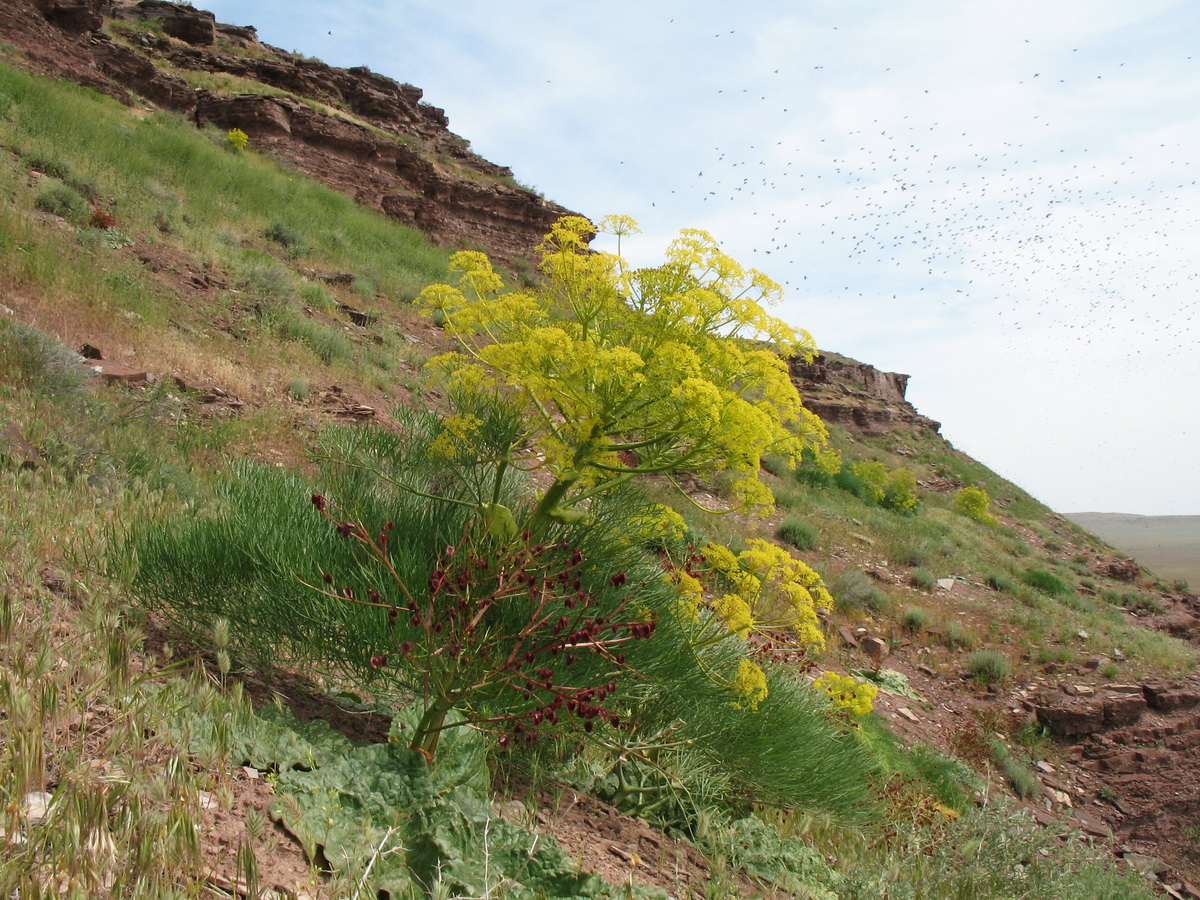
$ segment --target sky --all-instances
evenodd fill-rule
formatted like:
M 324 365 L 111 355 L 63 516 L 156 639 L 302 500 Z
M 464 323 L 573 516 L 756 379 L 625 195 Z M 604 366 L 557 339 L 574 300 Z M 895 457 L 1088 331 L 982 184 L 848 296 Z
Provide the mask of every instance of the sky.
M 952 443 L 1060 512 L 1101 511 L 1155 515 L 1200 514 L 1200 5 L 1192 0 L 871 0 L 617 0 L 590 4 L 483 0 L 200 0 L 225 23 L 257 26 L 261 40 L 341 66 L 361 66 L 421 88 L 479 155 L 512 168 L 518 181 L 593 219 L 615 212 L 639 220 L 643 233 L 621 247 L 638 264 L 654 264 L 679 229 L 704 228 L 734 257 L 769 274 L 787 289 L 774 314 L 812 333 L 821 347 L 911 377 L 908 398 Z

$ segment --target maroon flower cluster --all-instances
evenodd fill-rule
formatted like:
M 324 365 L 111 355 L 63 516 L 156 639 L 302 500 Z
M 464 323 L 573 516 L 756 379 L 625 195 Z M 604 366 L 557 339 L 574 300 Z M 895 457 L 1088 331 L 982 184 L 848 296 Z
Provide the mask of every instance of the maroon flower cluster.
M 471 725 L 494 734 L 502 747 L 517 741 L 533 742 L 549 728 L 578 727 L 589 732 L 600 722 L 617 728 L 627 725 L 612 707 L 618 688 L 618 677 L 628 669 L 623 644 L 652 636 L 656 622 L 628 615 L 625 610 L 636 589 L 625 572 L 617 572 L 590 590 L 583 551 L 566 543 L 533 543 L 529 533 L 506 545 L 476 540 L 468 529 L 458 544 L 445 547 L 418 597 L 393 569 L 388 548 L 391 522 L 374 538 L 362 524 L 340 518 L 325 496 L 313 494 L 312 503 L 337 529 L 338 533 L 359 543 L 373 560 L 387 571 L 402 598 L 389 600 L 371 588 L 359 599 L 350 588 L 334 589 L 331 576 L 324 576 L 327 596 L 380 608 L 396 633 L 395 644 L 368 660 L 374 670 L 397 664 L 420 675 L 426 711 L 455 708 Z M 432 752 L 442 720 L 418 728 L 411 746 Z M 505 712 L 483 713 L 484 699 Z M 605 599 L 603 614 L 594 612 L 600 600 Z M 626 589 L 614 603 L 611 593 Z

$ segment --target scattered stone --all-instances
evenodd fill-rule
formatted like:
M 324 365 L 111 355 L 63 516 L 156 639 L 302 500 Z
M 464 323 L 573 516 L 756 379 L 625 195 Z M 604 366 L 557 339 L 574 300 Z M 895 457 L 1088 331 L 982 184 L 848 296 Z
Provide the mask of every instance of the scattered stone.
M 1175 637 L 1187 639 L 1196 634 L 1200 634 L 1200 619 L 1184 610 L 1176 608 L 1165 615 L 1158 617 L 1155 621 L 1155 625 L 1159 630 L 1163 630 Z
M 200 808 L 203 810 L 208 810 L 216 806 L 217 802 L 216 798 L 212 793 L 204 791 L 200 791 L 198 796 Z
M 951 591 L 956 583 L 955 578 L 942 578 L 937 580 L 937 586 L 942 590 L 947 591 Z
M 15 311 L 9 307 L 0 305 L 0 314 L 11 316 L 15 315 Z
M 850 647 L 855 648 L 859 646 L 853 630 L 849 625 L 841 625 L 838 630 L 840 636 L 845 644 Z
M 50 805 L 54 797 L 50 793 L 43 791 L 34 791 L 26 794 L 21 801 L 21 814 L 30 825 L 40 825 L 45 823 L 49 816 Z
M 918 671 L 930 678 L 936 678 L 938 674 L 932 667 L 924 664 L 919 664 L 917 667 Z
M 100 349 L 88 343 L 84 343 L 79 349 L 79 355 L 88 360 L 103 360 L 104 357 Z
M 1035 707 L 1038 719 L 1055 736 L 1085 735 L 1100 731 L 1104 726 L 1104 706 L 1091 698 L 1073 698 L 1060 693 L 1055 694 L 1047 693 L 1040 696 Z
M 1157 877 L 1169 871 L 1169 867 L 1157 858 L 1134 852 L 1124 852 L 1120 855 L 1128 864 L 1143 875 Z
M 1103 705 L 1105 725 L 1109 727 L 1119 727 L 1137 722 L 1147 707 L 1146 698 L 1140 694 L 1119 694 L 1101 695 Z
M 0 460 L 8 460 L 25 469 L 36 469 L 39 464 L 40 455 L 36 448 L 11 424 L 0 430 Z
M 1047 762 L 1039 760 L 1036 764 L 1036 768 L 1040 771 L 1046 774 L 1054 774 L 1056 771 L 1054 767 Z
M 1141 576 L 1141 568 L 1135 559 L 1130 558 L 1124 559 L 1109 557 L 1098 561 L 1093 570 L 1099 575 L 1128 583 L 1138 582 Z
M 1072 816 L 1078 823 L 1080 828 L 1087 834 L 1097 837 L 1107 839 L 1111 837 L 1109 829 L 1101 822 L 1088 814 L 1082 810 L 1076 809 L 1072 811 Z
M 919 717 L 914 714 L 908 707 L 900 707 L 896 710 L 898 714 L 908 720 L 914 723 L 920 722 Z
M 242 766 L 242 772 L 247 780 L 258 780 L 260 777 L 260 772 L 254 766 Z
M 623 861 L 634 865 L 634 856 L 625 850 L 615 845 L 609 844 L 609 852 Z
M 1108 684 L 1103 686 L 1103 690 L 1107 692 L 1125 694 L 1139 694 L 1143 693 L 1143 689 L 1141 685 L 1137 684 Z
M 1200 692 L 1182 682 L 1154 682 L 1145 684 L 1142 688 L 1146 702 L 1153 709 L 1160 711 L 1168 711 L 1190 707 L 1200 702 Z
M 356 279 L 356 274 L 349 272 L 323 272 L 311 270 L 305 273 L 315 279 L 331 285 L 345 286 L 349 286 L 353 285 Z
M 1071 799 L 1068 793 L 1049 786 L 1043 786 L 1043 794 L 1053 803 L 1066 808 L 1074 808 Z
M 1077 633 L 1077 637 L 1082 640 L 1088 640 L 1090 636 L 1088 632 L 1084 630 L 1080 629 Z
M 147 372 L 119 364 L 105 361 L 93 361 L 84 365 L 84 368 L 92 372 L 107 384 L 148 385 L 154 380 Z
M 346 314 L 354 324 L 360 327 L 368 327 L 378 322 L 378 317 L 358 310 L 345 304 L 339 304 L 339 309 Z
M 886 641 L 877 637 L 873 637 L 867 639 L 862 642 L 862 647 L 867 656 L 874 664 L 877 669 L 882 662 L 890 653 L 890 647 Z

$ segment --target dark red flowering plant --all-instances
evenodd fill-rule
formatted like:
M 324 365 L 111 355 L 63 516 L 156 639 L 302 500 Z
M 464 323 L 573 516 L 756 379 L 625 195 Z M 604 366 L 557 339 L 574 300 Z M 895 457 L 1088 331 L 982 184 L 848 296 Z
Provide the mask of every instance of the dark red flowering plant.
M 456 545 L 446 545 L 424 585 L 407 584 L 392 562 L 390 521 L 375 535 L 319 493 L 312 496 L 313 504 L 344 537 L 357 543 L 370 562 L 385 573 L 386 590 L 368 589 L 365 597 L 335 583 L 329 574 L 317 589 L 329 597 L 377 608 L 388 618 L 389 644 L 370 658 L 372 668 L 396 671 L 397 680 L 410 684 L 422 710 L 408 744 L 432 762 L 442 731 L 463 725 L 492 733 L 502 747 L 516 741 L 534 741 L 549 730 L 577 727 L 590 732 L 599 724 L 620 728 L 625 724 L 613 706 L 619 678 L 630 670 L 625 655 L 628 643 L 649 637 L 656 630 L 652 615 L 634 615 L 628 608 L 638 589 L 622 571 L 598 578 L 580 550 L 565 542 L 535 543 L 528 531 L 507 543 L 466 530 Z

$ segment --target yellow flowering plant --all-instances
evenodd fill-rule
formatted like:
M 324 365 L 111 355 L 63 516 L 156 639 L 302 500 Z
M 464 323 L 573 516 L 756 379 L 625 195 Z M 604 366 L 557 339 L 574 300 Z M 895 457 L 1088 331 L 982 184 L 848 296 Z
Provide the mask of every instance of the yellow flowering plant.
M 855 716 L 864 716 L 872 711 L 874 701 L 879 689 L 875 685 L 860 681 L 849 675 L 843 675 L 827 670 L 813 682 L 814 689 L 823 690 L 837 709 Z
M 245 149 L 249 144 L 249 137 L 245 132 L 238 128 L 231 128 L 226 135 L 226 142 L 234 149 L 240 151 Z
M 970 486 L 959 489 L 951 505 L 955 511 L 984 525 L 993 526 L 998 525 L 998 520 L 990 511 L 990 497 L 984 489 L 977 487 Z
M 727 472 L 738 504 L 768 510 L 773 498 L 757 478 L 762 456 L 772 452 L 795 464 L 806 447 L 822 446 L 827 435 L 819 419 L 804 407 L 789 375 L 785 357 L 815 353 L 812 337 L 767 314 L 765 307 L 779 298 L 782 289 L 761 272 L 741 267 L 704 231 L 686 230 L 669 246 L 663 265 L 634 269 L 620 255 L 620 239 L 638 230 L 629 217 L 609 217 L 596 226 L 582 216 L 559 219 L 539 248 L 544 282 L 535 289 L 507 292 L 485 253 L 464 250 L 451 257 L 457 283 L 434 285 L 422 292 L 419 303 L 440 319 L 463 351 L 439 356 L 430 364 L 444 375 L 452 396 L 475 395 L 509 407 L 525 425 L 508 446 L 493 449 L 499 479 L 508 467 L 546 470 L 551 478 L 533 513 L 531 527 L 538 532 L 553 521 L 577 521 L 587 500 L 643 474 Z M 618 236 L 617 253 L 589 251 L 588 242 L 597 230 Z
M 702 550 L 711 582 L 727 591 L 711 605 L 715 616 L 709 630 L 720 632 L 705 638 L 710 641 L 734 634 L 746 638 L 752 631 L 765 636 L 769 635 L 819 650 L 824 649 L 825 641 L 815 610 L 832 608 L 833 601 L 820 576 L 804 562 L 791 556 L 786 550 L 760 538 L 747 541 L 748 549 L 736 555 L 726 546 L 710 543 Z
M 751 634 L 807 649 L 822 650 L 826 642 L 815 610 L 832 607 L 832 600 L 820 576 L 802 561 L 794 558 L 785 550 L 765 540 L 751 539 L 746 550 L 737 555 L 724 545 L 709 543 L 700 555 L 690 557 L 683 566 L 669 564 L 665 578 L 677 591 L 676 613 L 696 651 L 730 639 L 746 641 L 746 652 L 757 652 L 761 647 L 749 642 Z M 725 684 L 738 694 L 736 705 L 756 709 L 768 694 L 765 676 L 753 660 L 742 658 L 735 676 L 731 680 L 713 672 L 708 673 L 715 682 Z M 712 596 L 706 603 L 706 587 Z

